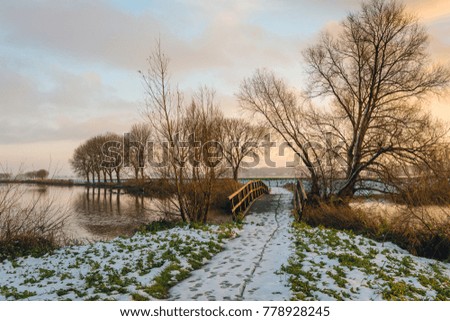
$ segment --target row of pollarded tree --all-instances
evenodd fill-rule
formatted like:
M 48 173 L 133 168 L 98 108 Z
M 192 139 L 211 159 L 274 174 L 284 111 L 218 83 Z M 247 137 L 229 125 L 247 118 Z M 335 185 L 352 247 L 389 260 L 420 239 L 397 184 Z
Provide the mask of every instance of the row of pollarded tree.
M 120 183 L 122 166 L 113 167 L 115 168 L 101 166 L 103 158 L 102 147 L 107 141 L 120 141 L 120 136 L 111 132 L 106 134 L 98 135 L 87 140 L 76 148 L 70 161 L 70 163 L 73 169 L 79 176 L 84 178 L 87 183 L 104 182 L 110 181 L 113 182 L 115 177 L 116 181 Z
M 202 88 L 187 108 L 184 115 L 178 114 L 179 120 L 182 124 L 183 131 L 177 131 L 176 138 L 179 144 L 188 144 L 189 148 L 184 145 L 179 149 L 184 151 L 189 158 L 185 160 L 178 159 L 179 165 L 185 167 L 189 164 L 202 162 L 210 166 L 217 167 L 212 162 L 221 163 L 221 168 L 218 172 L 220 177 L 231 175 L 236 180 L 245 157 L 258 152 L 260 147 L 259 143 L 265 133 L 262 127 L 253 125 L 244 119 L 226 118 L 214 103 L 214 92 L 206 88 Z M 129 132 L 122 137 L 114 133 L 108 133 L 95 136 L 85 141 L 77 147 L 70 161 L 73 170 L 88 182 L 120 182 L 122 177 L 131 177 L 144 180 L 150 177 L 164 177 L 168 174 L 164 168 L 169 166 L 169 161 L 165 162 L 168 158 L 169 151 L 167 149 L 165 156 L 161 148 L 154 150 L 158 147 L 164 146 L 164 141 L 169 146 L 169 140 L 165 140 L 158 136 L 158 130 L 154 123 L 135 123 Z M 211 99 L 211 104 L 199 106 L 204 103 L 199 100 L 201 96 L 209 96 L 200 99 Z M 208 128 L 201 128 L 202 121 L 210 124 Z M 208 152 L 211 148 L 215 149 L 212 156 L 208 158 Z M 109 156 L 117 156 L 109 164 L 107 160 Z M 203 157 L 203 159 L 196 161 L 198 157 Z M 220 144 L 220 149 L 216 144 Z
M 124 157 L 123 152 L 123 137 L 115 133 L 107 133 L 95 136 L 85 141 L 76 148 L 70 161 L 72 168 L 79 176 L 84 178 L 89 183 L 108 182 L 116 182 L 120 183 L 125 171 L 123 161 Z M 144 142 L 150 139 L 151 135 L 151 128 L 146 124 L 134 124 L 131 129 L 130 133 L 134 141 L 139 142 Z M 140 168 L 139 158 L 137 156 L 136 150 L 132 148 L 132 153 L 129 164 L 136 179 L 140 177 L 144 179 L 144 173 L 143 168 Z M 114 166 L 105 166 L 105 148 L 110 148 L 119 156 Z
M 136 178 L 156 177 L 166 179 L 168 184 L 174 185 L 169 189 L 175 191 L 174 197 L 170 198 L 171 205 L 185 222 L 206 222 L 213 197 L 213 188 L 221 178 L 232 176 L 236 181 L 244 158 L 259 151 L 259 143 L 265 133 L 262 127 L 254 125 L 242 119 L 225 118 L 215 99 L 214 90 L 203 87 L 186 103 L 182 100 L 180 91 L 172 92 L 171 86 L 164 77 L 168 70 L 168 61 L 158 47 L 149 63 L 152 68 L 162 68 L 153 73 L 142 74 L 148 90 L 152 92 L 147 111 L 148 122 L 131 126 L 130 133 L 122 137 L 111 133 L 94 137 L 81 144 L 74 152 L 71 162 L 73 169 L 89 182 L 113 181 L 113 176 L 119 182 L 122 173 L 130 174 Z M 157 165 L 141 161 L 148 158 Z M 155 145 L 167 147 L 154 150 Z

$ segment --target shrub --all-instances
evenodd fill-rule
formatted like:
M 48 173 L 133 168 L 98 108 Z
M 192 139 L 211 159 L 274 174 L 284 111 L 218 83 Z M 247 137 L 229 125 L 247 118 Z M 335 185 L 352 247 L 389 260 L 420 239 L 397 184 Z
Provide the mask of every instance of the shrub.
M 67 217 L 62 209 L 55 206 L 52 200 L 43 200 L 39 198 L 26 204 L 20 201 L 26 191 L 18 184 L 0 185 L 0 261 L 27 255 L 40 256 L 58 247 L 66 241 L 63 232 L 63 227 L 66 221 Z
M 239 189 L 243 185 L 238 182 L 232 179 L 220 179 L 215 181 L 212 190 L 212 208 L 218 209 L 227 213 L 231 214 L 231 203 L 228 198 L 232 194 Z

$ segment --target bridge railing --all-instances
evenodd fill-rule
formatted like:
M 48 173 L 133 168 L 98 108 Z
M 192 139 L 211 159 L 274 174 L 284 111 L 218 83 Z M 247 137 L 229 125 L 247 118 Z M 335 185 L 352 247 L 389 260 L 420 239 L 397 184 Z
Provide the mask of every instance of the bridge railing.
M 269 187 L 260 180 L 255 181 L 251 181 L 246 184 L 228 197 L 231 203 L 231 210 L 234 221 L 239 214 L 244 215 L 248 210 L 254 201 L 258 198 L 263 194 L 269 193 Z
M 297 179 L 295 184 L 293 194 L 294 192 L 294 212 L 295 218 L 298 222 L 299 221 L 301 220 L 305 204 L 306 204 L 307 199 L 307 195 L 304 187 L 302 183 L 299 179 Z

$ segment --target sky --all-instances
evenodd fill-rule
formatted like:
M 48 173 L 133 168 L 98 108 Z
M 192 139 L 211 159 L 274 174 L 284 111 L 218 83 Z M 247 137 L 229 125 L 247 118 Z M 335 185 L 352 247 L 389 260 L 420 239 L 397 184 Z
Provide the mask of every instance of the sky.
M 6 169 L 14 171 L 20 166 L 23 171 L 45 168 L 58 175 L 72 175 L 68 161 L 76 147 L 85 140 L 97 134 L 112 131 L 120 134 L 128 131 L 132 124 L 144 120 L 142 114 L 145 107 L 145 92 L 138 70 L 146 70 L 146 59 L 153 49 L 157 38 L 161 40 L 163 50 L 169 56 L 172 81 L 189 94 L 203 84 L 215 88 L 220 106 L 227 117 L 241 115 L 235 95 L 242 80 L 250 75 L 258 68 L 269 68 L 286 79 L 291 86 L 303 88 L 306 78 L 301 52 L 316 41 L 322 31 L 333 31 L 348 13 L 359 8 L 360 0 L 217 0 L 213 1 L 201 0 L 123 0 L 102 1 L 66 0 L 2 0 L 0 18 L 0 172 Z M 406 8 L 418 16 L 430 35 L 429 51 L 433 60 L 450 65 L 450 0 L 405 0 Z M 450 94 L 437 98 L 430 98 L 426 105 L 436 116 L 450 122 Z

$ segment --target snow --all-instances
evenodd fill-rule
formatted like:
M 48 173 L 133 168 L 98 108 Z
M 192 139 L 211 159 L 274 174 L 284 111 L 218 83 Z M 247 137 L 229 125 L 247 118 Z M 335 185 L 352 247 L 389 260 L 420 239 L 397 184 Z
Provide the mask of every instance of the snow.
M 288 300 L 291 296 L 288 279 L 288 275 L 281 271 L 281 267 L 293 252 L 292 236 L 288 231 L 292 223 L 292 200 L 291 193 L 281 188 L 273 187 L 271 195 L 259 201 L 254 205 L 245 219 L 245 223 L 239 237 L 227 242 L 224 251 L 213 257 L 211 261 L 202 268 L 193 272 L 191 277 L 181 282 L 172 289 L 170 299 L 175 300 Z
M 448 300 L 450 296 L 450 264 L 414 256 L 390 242 L 382 243 L 346 232 L 322 228 L 312 228 L 305 225 L 296 229 L 297 244 L 301 244 L 294 256 L 290 258 L 289 265 L 292 276 L 300 286 L 296 287 L 294 298 L 305 300 L 407 300 Z M 310 291 L 304 291 L 305 285 Z
M 0 300 L 26 299 L 31 300 L 84 300 L 88 299 L 113 300 L 130 300 L 132 292 L 151 298 L 143 291 L 150 286 L 158 275 L 171 264 L 178 264 L 188 271 L 192 269 L 188 261 L 194 253 L 198 253 L 203 250 L 214 252 L 212 248 L 221 246 L 218 237 L 218 231 L 211 228 L 205 231 L 186 227 L 178 227 L 173 229 L 154 233 L 143 234 L 139 233 L 130 238 L 117 238 L 109 242 L 99 242 L 91 245 L 75 246 L 63 248 L 52 254 L 39 258 L 22 258 L 13 262 L 7 261 L 0 263 Z
M 89 245 L 67 247 L 40 258 L 29 257 L 0 263 L 0 300 L 129 300 L 135 298 L 151 300 L 162 298 L 173 300 L 373 300 L 395 299 L 420 300 L 450 299 L 450 264 L 413 256 L 392 243 L 380 243 L 348 232 L 322 228 L 313 228 L 304 224 L 292 223 L 292 193 L 282 188 L 273 187 L 270 194 L 258 200 L 245 218 L 242 229 L 225 230 L 227 235 L 240 234 L 232 239 L 222 241 L 223 227 L 210 226 L 200 229 L 180 227 L 154 233 L 139 233 L 129 238 L 119 238 L 106 242 L 99 242 Z M 169 277 L 172 287 L 166 296 L 159 297 L 150 289 L 165 272 L 169 271 Z

